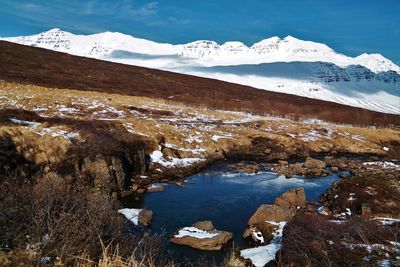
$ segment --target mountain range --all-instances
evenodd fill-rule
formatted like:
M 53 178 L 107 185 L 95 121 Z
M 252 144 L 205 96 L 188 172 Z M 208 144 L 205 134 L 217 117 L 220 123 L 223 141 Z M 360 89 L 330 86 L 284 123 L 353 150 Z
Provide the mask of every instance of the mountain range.
M 301 40 L 291 36 L 283 38 L 273 37 L 261 41 L 249 46 L 237 41 L 227 42 L 221 45 L 213 41 L 203 40 L 177 45 L 154 42 L 119 33 L 107 32 L 89 35 L 77 35 L 58 29 L 53 29 L 49 31 L 30 36 L 2 38 L 2 40 L 38 47 L 76 55 L 127 64 L 147 67 L 210 78 L 247 85 L 266 90 L 286 93 L 329 101 L 387 113 L 400 114 L 400 67 L 379 54 L 363 54 L 354 58 L 336 52 L 325 44 Z

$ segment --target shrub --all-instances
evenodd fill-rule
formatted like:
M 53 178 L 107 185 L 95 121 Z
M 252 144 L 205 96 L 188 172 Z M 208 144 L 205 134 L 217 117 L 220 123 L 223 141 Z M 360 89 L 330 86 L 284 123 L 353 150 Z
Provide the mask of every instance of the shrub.
M 59 262 L 67 266 L 80 264 L 85 266 L 98 265 L 100 259 L 103 259 L 103 265 L 110 260 L 110 255 L 115 254 L 115 258 L 122 262 L 131 263 L 141 263 L 141 266 L 153 266 L 163 258 L 163 239 L 159 236 L 149 235 L 140 229 L 134 230 L 126 226 L 126 222 L 123 217 L 117 214 L 118 203 L 109 197 L 103 194 L 94 193 L 91 188 L 74 179 L 62 178 L 54 174 L 51 174 L 28 181 L 21 179 L 2 179 L 0 186 L 0 208 L 2 212 L 0 218 L 0 249 L 7 253 L 7 265 L 14 266 L 22 262 L 30 261 L 30 265 L 35 265 L 42 261 L 53 263 Z M 140 266 L 138 265 L 115 265 L 119 266 Z

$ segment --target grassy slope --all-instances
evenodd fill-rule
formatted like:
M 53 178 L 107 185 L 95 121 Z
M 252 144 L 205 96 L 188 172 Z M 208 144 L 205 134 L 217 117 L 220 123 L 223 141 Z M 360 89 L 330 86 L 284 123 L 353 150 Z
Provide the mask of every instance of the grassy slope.
M 167 99 L 172 97 L 175 101 L 221 109 L 248 111 L 259 114 L 287 115 L 318 118 L 342 123 L 363 124 L 400 124 L 400 116 L 385 114 L 329 102 L 262 90 L 235 84 L 215 80 L 139 67 L 131 66 L 75 56 L 57 52 L 0 41 L 0 79 L 7 81 L 40 85 L 48 87 L 54 87 L 96 91 L 126 95 L 143 96 Z

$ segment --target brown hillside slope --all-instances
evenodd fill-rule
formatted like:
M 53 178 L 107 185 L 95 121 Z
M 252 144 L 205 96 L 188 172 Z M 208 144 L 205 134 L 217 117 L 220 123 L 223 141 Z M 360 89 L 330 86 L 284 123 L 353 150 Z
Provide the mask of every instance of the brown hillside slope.
M 197 105 L 205 105 L 209 107 L 222 109 L 247 111 L 260 114 L 290 115 L 294 116 L 311 117 L 343 123 L 364 124 L 373 124 L 386 125 L 391 124 L 400 125 L 400 116 L 380 113 L 334 103 L 286 94 L 272 92 L 216 80 L 139 67 L 74 56 L 62 53 L 0 41 L 0 79 L 7 81 L 32 84 L 44 86 L 96 91 L 129 95 L 162 98 L 171 98 L 176 101 Z

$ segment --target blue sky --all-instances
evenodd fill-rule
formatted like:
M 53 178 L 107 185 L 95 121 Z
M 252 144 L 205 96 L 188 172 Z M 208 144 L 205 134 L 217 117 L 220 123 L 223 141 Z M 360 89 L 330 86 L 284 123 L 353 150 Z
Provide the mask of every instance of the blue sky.
M 56 27 L 75 33 L 89 34 L 105 31 L 116 31 L 160 42 L 183 43 L 200 39 L 211 39 L 220 43 L 230 40 L 239 40 L 249 45 L 260 40 L 273 36 L 283 37 L 290 35 L 303 39 L 325 43 L 337 51 L 354 57 L 364 52 L 373 53 L 380 53 L 400 65 L 400 0 L 256 0 L 213 0 L 158 0 L 154 1 L 136 0 L 91 0 L 87 1 L 69 0 L 28 0 L 24 1 L 14 0 L 0 0 L 0 33 L 1 37 L 33 34 Z

